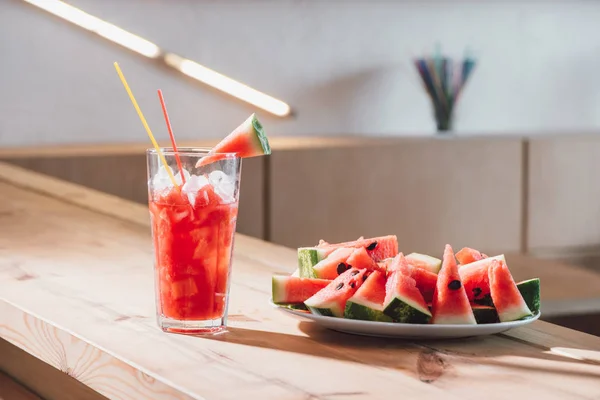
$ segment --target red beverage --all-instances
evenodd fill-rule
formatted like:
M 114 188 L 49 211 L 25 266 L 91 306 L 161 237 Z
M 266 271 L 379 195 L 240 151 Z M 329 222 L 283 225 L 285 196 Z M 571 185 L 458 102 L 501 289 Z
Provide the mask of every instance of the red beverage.
M 232 249 L 238 208 L 237 201 L 227 203 L 216 193 L 211 185 L 207 183 L 191 199 L 181 189 L 172 187 L 151 193 L 149 204 L 152 221 L 152 226 L 155 255 L 158 312 L 165 318 L 181 321 L 213 320 L 225 317 L 226 310 Z

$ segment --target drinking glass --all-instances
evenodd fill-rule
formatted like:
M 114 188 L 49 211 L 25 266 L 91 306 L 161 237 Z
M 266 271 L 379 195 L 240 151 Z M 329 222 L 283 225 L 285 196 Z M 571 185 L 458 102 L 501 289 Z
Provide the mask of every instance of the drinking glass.
M 180 148 L 175 153 L 171 147 L 161 151 L 175 179 L 176 186 L 168 173 L 158 152 L 154 149 L 147 150 L 148 189 L 154 254 L 156 305 L 158 324 L 163 331 L 192 334 L 212 334 L 226 331 L 232 255 L 238 208 L 241 159 L 230 153 L 210 154 L 208 149 Z

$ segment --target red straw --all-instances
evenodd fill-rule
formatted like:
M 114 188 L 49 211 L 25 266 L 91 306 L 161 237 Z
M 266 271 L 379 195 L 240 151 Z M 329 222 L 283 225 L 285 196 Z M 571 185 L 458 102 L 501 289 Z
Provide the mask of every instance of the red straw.
M 173 149 L 175 153 L 176 160 L 180 173 L 182 179 L 182 183 L 186 184 L 185 183 L 185 179 L 181 162 L 178 152 L 174 136 L 171 125 L 163 95 L 161 90 L 159 88 L 158 94 L 168 131 L 171 141 Z

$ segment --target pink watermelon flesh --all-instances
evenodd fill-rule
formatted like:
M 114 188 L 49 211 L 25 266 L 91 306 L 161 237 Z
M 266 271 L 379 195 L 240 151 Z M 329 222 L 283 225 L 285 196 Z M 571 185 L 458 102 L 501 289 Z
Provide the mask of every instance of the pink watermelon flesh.
M 350 256 L 346 261 L 346 264 L 351 267 L 354 267 L 360 269 L 366 269 L 371 271 L 380 269 L 379 265 L 372 259 L 365 248 L 361 247 L 355 249 Z
M 322 241 L 315 247 L 328 251 L 332 251 L 339 247 L 364 248 L 372 259 L 377 262 L 381 261 L 387 258 L 395 257 L 398 253 L 398 245 L 397 238 L 394 234 L 388 236 L 378 237 L 366 239 L 360 238 L 356 241 L 332 244 Z
M 478 261 L 489 257 L 476 250 L 471 248 L 465 247 L 460 250 L 455 256 L 459 263 L 463 265 Z
M 347 264 L 347 259 L 351 256 L 355 249 L 351 248 L 339 248 L 335 250 L 325 258 L 316 264 L 313 268 L 314 273 L 317 278 L 333 280 L 348 269 Z
M 362 320 L 388 322 L 392 322 L 391 318 L 383 313 L 383 304 L 386 293 L 386 282 L 387 278 L 384 272 L 376 270 L 371 273 L 363 284 L 347 302 L 344 314 L 345 318 Z
M 355 295 L 357 297 L 359 297 L 365 301 L 370 303 L 376 306 L 381 307 L 384 301 L 386 293 L 385 286 L 387 278 L 385 274 L 380 271 L 373 271 L 367 278 L 366 280 L 357 291 Z
M 416 266 L 406 256 L 405 259 L 410 267 L 410 275 L 415 281 L 417 287 L 427 303 L 431 303 L 432 301 L 436 286 L 438 275 L 426 269 Z M 393 259 L 387 259 L 377 263 L 380 270 L 385 270 L 391 273 L 391 268 L 390 266 Z
M 196 167 L 214 162 L 227 157 L 227 155 L 218 153 L 234 153 L 241 158 L 246 158 L 272 154 L 271 150 L 267 137 L 261 124 L 254 113 L 251 116 L 215 146 L 210 153 L 217 153 L 213 155 L 205 157 L 198 161 Z
M 492 258 L 489 262 L 473 264 L 474 265 L 466 265 L 458 270 L 469 301 L 476 304 L 482 301 L 490 295 L 490 289 L 488 271 L 489 267 L 494 260 Z
M 275 304 L 297 304 L 302 303 L 322 289 L 326 287 L 331 281 L 327 280 L 295 277 L 290 276 L 274 275 L 272 278 L 272 299 Z
M 428 303 L 432 301 L 436 286 L 438 275 L 431 272 L 422 268 L 417 267 L 413 267 L 411 271 L 411 276 L 415 281 L 417 287 L 421 293 L 425 301 Z
M 432 303 L 432 323 L 437 324 L 477 324 L 464 287 L 461 281 L 454 253 L 450 245 L 446 245 L 443 258 L 442 266 L 440 270 Z
M 359 270 L 355 268 L 351 268 L 340 275 L 327 286 L 308 299 L 304 303 L 312 313 L 320 315 L 338 317 L 343 317 L 344 312 L 347 300 L 354 295 L 363 283 L 366 278 L 366 274 L 370 272 L 365 269 Z
M 506 322 L 521 319 L 532 314 L 516 285 L 505 262 L 497 260 L 493 260 L 488 272 L 491 292 L 491 296 L 501 322 Z
M 492 263 L 495 259 L 500 259 L 504 260 L 504 256 L 495 256 L 497 257 L 487 258 L 487 257 L 475 262 L 460 266 L 459 271 L 460 277 L 470 302 L 474 304 L 491 306 L 490 288 L 488 271 Z
M 388 269 L 390 274 L 386 283 L 386 296 L 383 303 L 384 309 L 384 313 L 397 322 L 406 323 L 418 323 L 425 324 L 430 322 L 431 314 L 425 301 L 414 280 L 411 276 L 412 272 L 412 268 L 407 262 L 403 254 L 399 253 L 391 262 Z

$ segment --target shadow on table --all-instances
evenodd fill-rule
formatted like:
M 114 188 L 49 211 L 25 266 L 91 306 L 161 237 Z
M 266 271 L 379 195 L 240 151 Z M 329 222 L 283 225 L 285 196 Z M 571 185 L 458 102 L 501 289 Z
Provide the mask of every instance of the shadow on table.
M 210 338 L 212 340 L 284 351 L 318 357 L 322 357 L 395 369 L 409 371 L 425 382 L 433 382 L 441 376 L 451 367 L 457 367 L 462 364 L 467 368 L 475 366 L 487 366 L 505 368 L 507 373 L 514 373 L 518 370 L 560 375 L 574 375 L 600 379 L 600 361 L 587 359 L 580 360 L 564 355 L 550 353 L 550 349 L 523 341 L 506 335 L 495 335 L 480 337 L 446 340 L 413 341 L 352 335 L 329 330 L 309 322 L 299 322 L 299 329 L 308 336 L 301 336 L 275 332 L 230 327 L 228 333 Z M 592 351 L 596 357 L 600 358 L 600 352 Z M 380 351 L 365 351 L 371 349 Z

